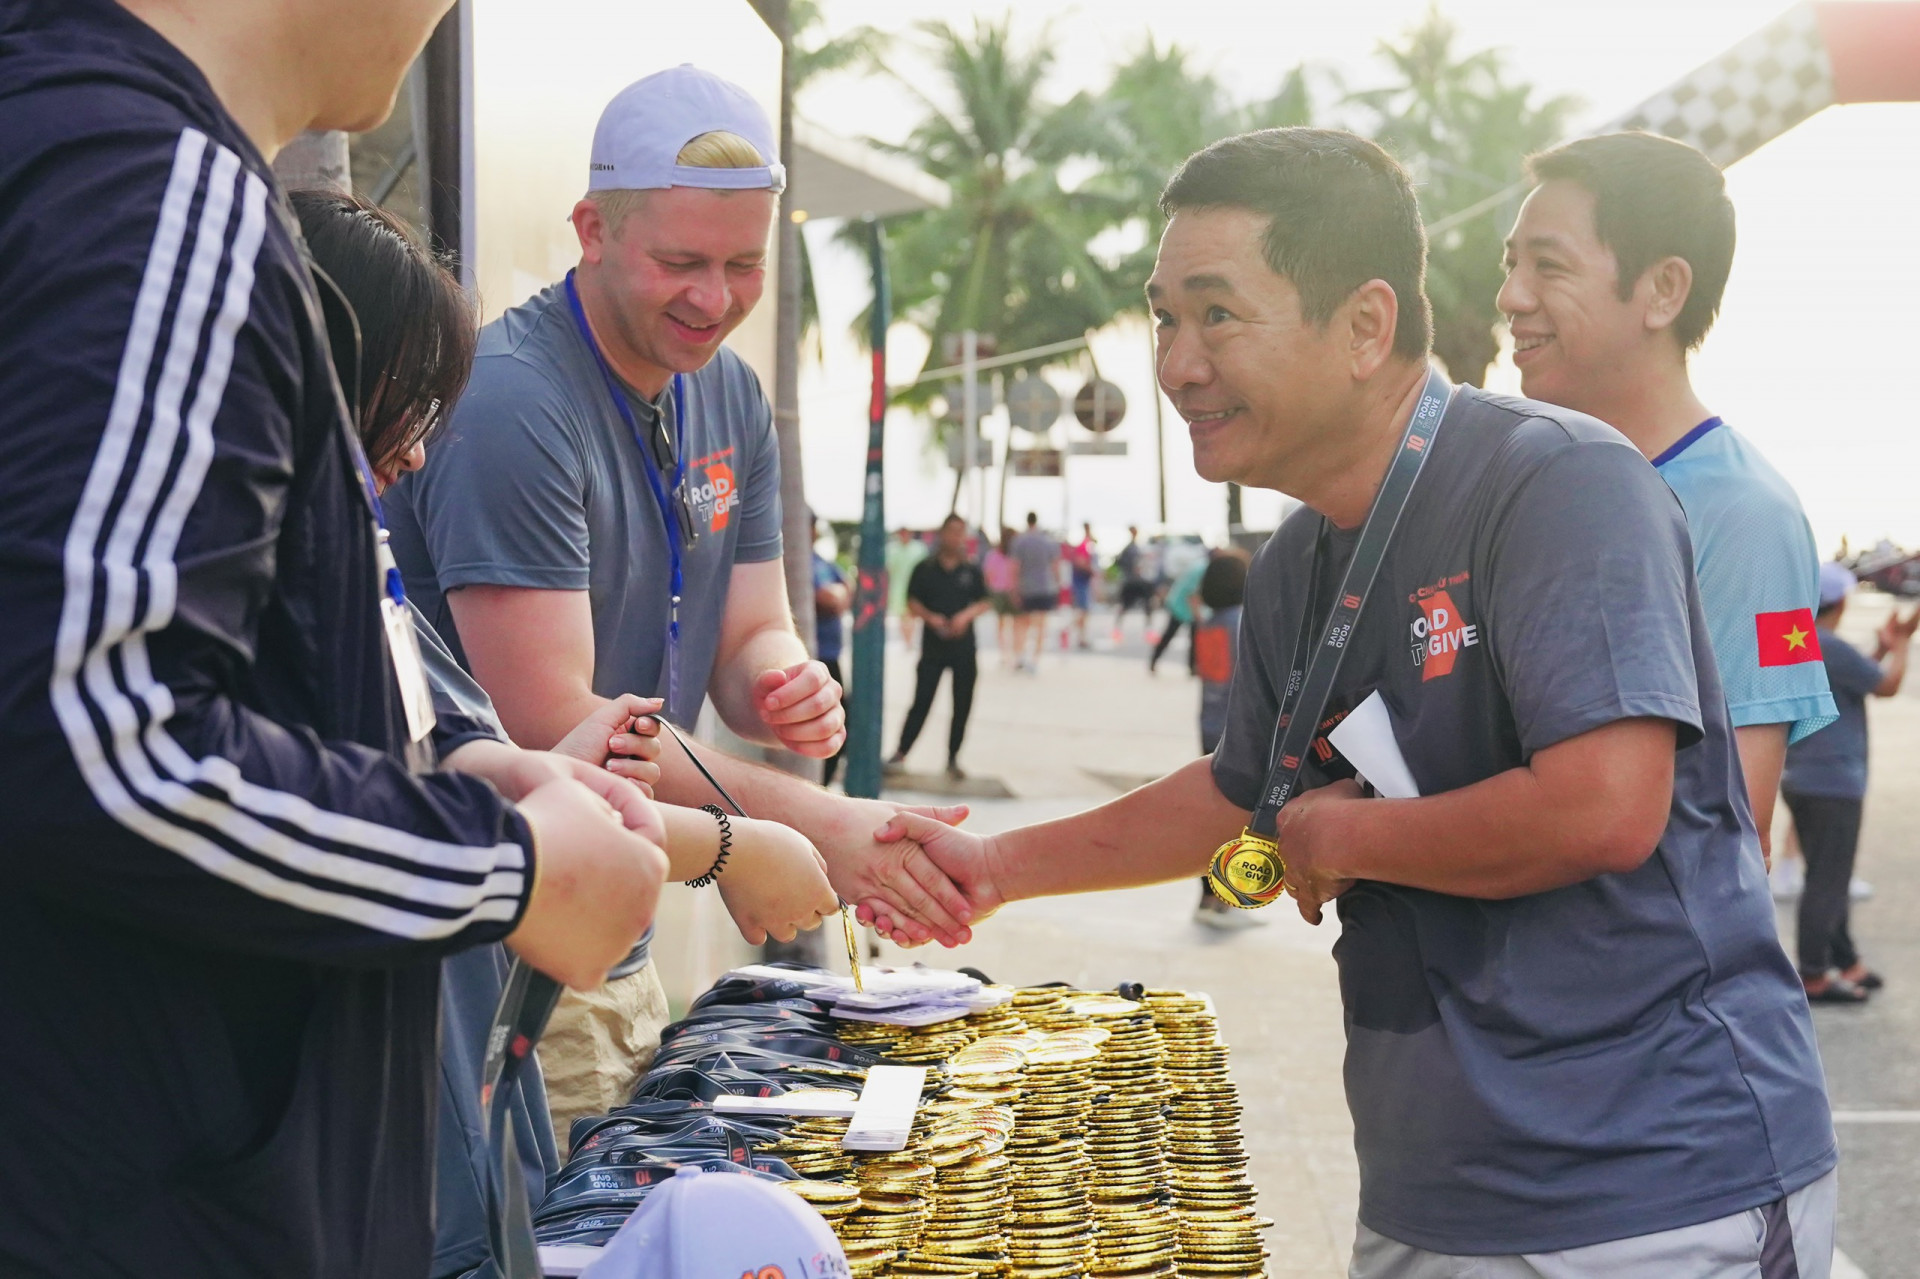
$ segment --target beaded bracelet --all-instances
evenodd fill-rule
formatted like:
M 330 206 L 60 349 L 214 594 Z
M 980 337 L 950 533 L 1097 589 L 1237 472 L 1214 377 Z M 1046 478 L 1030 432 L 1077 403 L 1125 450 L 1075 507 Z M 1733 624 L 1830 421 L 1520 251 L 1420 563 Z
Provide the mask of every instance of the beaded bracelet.
M 714 882 L 723 869 L 731 850 L 732 836 L 728 815 L 715 804 L 701 805 L 701 810 L 713 816 L 718 824 L 720 836 L 719 849 L 714 863 L 705 874 L 683 882 L 688 886 L 696 888 L 704 887 Z

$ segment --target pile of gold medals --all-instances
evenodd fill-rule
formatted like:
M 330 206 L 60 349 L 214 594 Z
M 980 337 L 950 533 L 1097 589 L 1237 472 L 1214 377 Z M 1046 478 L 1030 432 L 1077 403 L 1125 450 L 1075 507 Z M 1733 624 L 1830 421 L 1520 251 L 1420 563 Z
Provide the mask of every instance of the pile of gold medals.
M 1264 1220 L 1256 1218 L 1239 1127 L 1240 1106 L 1206 997 L 1171 991 L 1149 991 L 1144 1003 L 1057 987 L 1015 989 L 1010 1003 L 989 1012 L 921 1029 L 851 1021 L 840 1029 L 842 1038 L 905 1063 L 945 1063 L 928 1081 L 936 1097 L 921 1104 L 905 1150 L 871 1157 L 840 1150 L 846 1119 L 803 1119 L 780 1144 L 766 1148 L 811 1180 L 787 1185 L 823 1213 L 843 1242 L 853 1279 L 1259 1279 L 1265 1275 Z
M 1240 1129 L 1242 1108 L 1236 1084 L 1227 1076 L 1228 1049 L 1219 1036 L 1211 1002 L 1206 996 L 1168 990 L 1149 990 L 1144 998 L 1164 1045 L 1164 1061 L 1173 1092 L 1165 1117 L 1173 1207 L 1180 1224 L 1179 1270 L 1183 1278 L 1206 1279 L 1246 1275 L 1263 1267 L 1268 1254 L 1259 1232 L 1273 1223 L 1254 1214 L 1255 1189 L 1244 1171 L 1248 1162 Z

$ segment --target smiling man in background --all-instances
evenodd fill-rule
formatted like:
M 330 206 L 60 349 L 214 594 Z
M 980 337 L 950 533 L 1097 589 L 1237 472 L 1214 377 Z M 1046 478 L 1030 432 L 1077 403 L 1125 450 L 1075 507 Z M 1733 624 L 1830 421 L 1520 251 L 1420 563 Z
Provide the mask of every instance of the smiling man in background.
M 1683 143 L 1645 133 L 1620 133 L 1578 140 L 1532 158 L 1528 170 L 1537 187 L 1524 204 L 1507 246 L 1507 278 L 1497 302 L 1509 319 L 1525 395 L 1600 418 L 1628 437 L 1660 472 L 1686 509 L 1701 597 L 1737 738 L 1746 788 L 1764 855 L 1770 859 L 1770 831 L 1787 747 L 1837 719 L 1814 626 L 1820 559 L 1796 493 L 1750 442 L 1704 407 L 1691 385 L 1689 362 L 1717 315 L 1735 249 L 1735 216 L 1721 173 L 1704 155 Z
M 769 404 L 752 369 L 723 343 L 762 297 L 770 232 L 784 178 L 769 117 L 742 88 L 688 64 L 644 78 L 617 94 L 601 115 L 592 143 L 587 192 L 571 212 L 582 258 L 567 278 L 512 308 L 482 331 L 472 376 L 443 442 L 388 498 L 395 552 L 410 593 L 489 695 L 515 744 L 545 750 L 608 699 L 630 692 L 665 697 L 667 719 L 690 729 L 707 699 L 740 737 L 815 758 L 831 758 L 845 738 L 839 688 L 795 632 L 783 574 L 778 454 Z M 910 874 L 904 857 L 871 837 L 894 806 L 836 796 L 791 776 L 700 748 L 708 766 L 750 814 L 799 829 L 818 847 L 843 898 L 897 902 L 922 938 L 962 939 L 965 927 Z M 650 963 L 629 976 L 561 1002 L 540 1050 L 559 1138 L 571 1119 L 624 1103 L 657 1043 L 668 1007 Z M 671 744 L 661 754 L 660 799 L 696 807 L 719 799 L 682 750 Z M 960 910 L 959 895 L 928 873 Z

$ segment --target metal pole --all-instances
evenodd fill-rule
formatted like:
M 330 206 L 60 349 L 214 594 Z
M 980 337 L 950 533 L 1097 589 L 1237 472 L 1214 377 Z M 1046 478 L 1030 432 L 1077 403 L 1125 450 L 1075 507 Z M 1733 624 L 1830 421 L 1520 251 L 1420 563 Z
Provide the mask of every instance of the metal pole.
M 856 591 L 853 610 L 852 662 L 845 788 L 849 796 L 877 798 L 880 792 L 886 609 L 888 587 L 885 566 L 884 470 L 884 425 L 887 406 L 886 341 L 890 318 L 890 296 L 883 229 L 877 219 L 868 218 L 869 249 L 874 298 L 871 309 L 872 387 L 869 414 L 869 433 Z
M 997 526 L 990 534 L 988 522 L 989 498 L 989 483 L 988 464 L 982 463 L 977 469 L 975 479 L 980 530 L 983 543 L 981 552 L 984 557 L 987 541 L 991 538 L 997 538 Z M 993 402 L 1001 406 L 1005 405 L 1003 375 L 997 372 L 993 376 L 994 395 Z M 1011 447 L 1011 427 L 1009 410 L 1007 432 L 1007 448 Z M 991 439 L 986 441 L 986 450 L 991 454 Z
M 478 291 L 475 201 L 471 8 L 469 0 L 460 0 L 442 19 L 424 49 L 426 142 L 421 173 L 422 202 L 431 234 L 440 249 L 456 257 L 461 282 L 469 291 Z
M 962 333 L 962 420 L 963 434 L 961 456 L 961 483 L 956 489 L 956 507 L 960 505 L 958 495 L 964 493 L 968 487 L 965 482 L 969 469 L 974 466 L 978 428 L 978 335 L 975 330 L 969 329 Z
M 1159 521 L 1164 527 L 1168 517 L 1165 458 L 1164 394 L 1159 385 L 1157 364 L 1158 352 L 1153 330 L 1150 325 L 1148 331 L 1152 353 L 1150 368 L 1154 376 L 1153 400 L 1155 411 L 1156 468 Z

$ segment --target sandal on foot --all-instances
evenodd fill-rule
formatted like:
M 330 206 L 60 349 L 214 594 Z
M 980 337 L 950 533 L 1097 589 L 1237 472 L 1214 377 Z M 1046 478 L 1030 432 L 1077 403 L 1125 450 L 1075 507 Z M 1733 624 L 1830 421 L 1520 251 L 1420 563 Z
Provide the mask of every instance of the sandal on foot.
M 1869 991 L 1839 976 L 1826 978 L 1817 989 L 1809 985 L 1806 989 L 1806 997 L 1811 1005 L 1820 1003 L 1850 1005 L 1864 1004 L 1870 997 Z
M 1853 969 L 1843 970 L 1840 975 L 1842 979 L 1866 991 L 1878 991 L 1884 987 L 1885 982 L 1882 976 L 1861 964 L 1855 966 L 1860 972 L 1860 976 L 1852 976 Z

